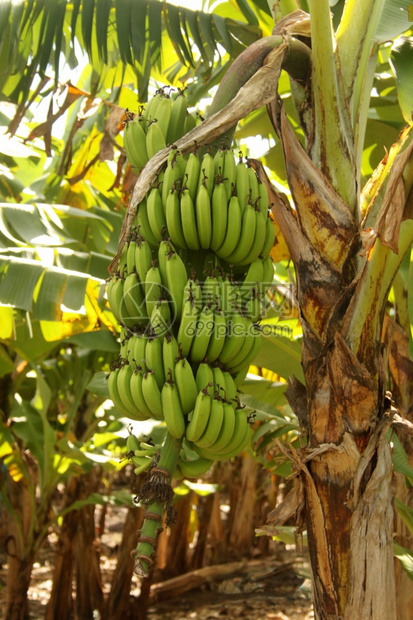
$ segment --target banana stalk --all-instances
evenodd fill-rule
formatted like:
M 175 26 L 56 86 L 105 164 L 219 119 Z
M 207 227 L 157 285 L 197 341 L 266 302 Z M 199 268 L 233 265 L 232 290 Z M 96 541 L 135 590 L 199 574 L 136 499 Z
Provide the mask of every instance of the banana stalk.
M 151 468 L 148 479 L 144 484 L 138 496 L 139 502 L 147 506 L 142 527 L 140 531 L 137 546 L 133 554 L 135 562 L 134 571 L 139 577 L 144 578 L 149 576 L 154 560 L 158 536 L 163 530 L 163 516 L 166 511 L 166 525 L 174 522 L 174 514 L 173 501 L 174 495 L 171 485 L 171 480 L 176 467 L 182 444 L 182 439 L 175 439 L 168 432 L 161 452 L 161 456 L 156 466 Z

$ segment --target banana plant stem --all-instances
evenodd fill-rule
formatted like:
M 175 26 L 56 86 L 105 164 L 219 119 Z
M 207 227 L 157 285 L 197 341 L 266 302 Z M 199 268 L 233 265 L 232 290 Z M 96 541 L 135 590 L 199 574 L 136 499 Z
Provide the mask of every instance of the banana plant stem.
M 151 571 L 157 546 L 158 537 L 163 530 L 163 516 L 166 511 L 166 525 L 173 523 L 175 512 L 173 506 L 174 493 L 171 484 L 172 477 L 175 470 L 182 444 L 182 439 L 175 439 L 168 432 L 157 465 L 151 468 L 149 475 L 138 496 L 139 501 L 146 506 L 143 525 L 140 531 L 137 546 L 133 553 L 134 561 L 134 573 L 143 578 L 148 577 Z

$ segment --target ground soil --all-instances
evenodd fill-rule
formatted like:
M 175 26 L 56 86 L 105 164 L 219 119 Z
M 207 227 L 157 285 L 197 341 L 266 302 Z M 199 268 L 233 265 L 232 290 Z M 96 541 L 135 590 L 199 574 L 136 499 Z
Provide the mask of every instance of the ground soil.
M 246 560 L 242 569 L 235 574 L 226 575 L 175 597 L 155 603 L 147 610 L 147 620 L 203 620 L 244 618 L 248 620 L 309 620 L 313 618 L 308 562 L 306 555 L 292 548 L 277 551 L 276 555 L 260 559 Z M 43 620 L 52 585 L 54 558 L 53 535 L 43 549 L 39 558 L 34 567 L 29 593 L 29 607 L 31 620 Z M 117 548 L 121 539 L 124 514 L 116 510 L 108 510 L 106 526 L 106 533 L 99 542 L 101 551 L 101 569 L 105 592 L 109 591 L 111 576 L 115 568 L 117 559 Z M 0 609 L 4 607 L 5 585 L 8 565 L 4 563 L 5 557 L 1 556 L 2 564 L 0 568 Z M 140 591 L 140 583 L 137 577 L 132 583 L 131 596 L 138 596 Z

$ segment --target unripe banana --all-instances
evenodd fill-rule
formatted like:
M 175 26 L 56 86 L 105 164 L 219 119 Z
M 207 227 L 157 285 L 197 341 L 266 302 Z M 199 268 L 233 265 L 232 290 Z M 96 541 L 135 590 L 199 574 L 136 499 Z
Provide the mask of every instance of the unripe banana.
M 167 199 L 170 193 L 181 189 L 183 184 L 183 178 L 181 172 L 179 163 L 175 157 L 175 159 L 171 158 L 168 162 L 167 167 L 165 171 L 162 186 L 162 202 L 165 213 L 166 211 L 166 207 Z
M 166 142 L 167 138 L 169 125 L 171 117 L 173 103 L 169 96 L 165 96 L 160 102 L 157 108 L 156 113 L 156 117 L 158 125 L 162 132 L 166 147 Z
M 264 246 L 266 235 L 266 221 L 263 216 L 260 210 L 256 210 L 255 213 L 256 220 L 255 233 L 254 240 L 250 250 L 246 257 L 238 264 L 243 265 L 247 265 L 252 262 L 256 260 L 257 258 L 262 252 Z
M 120 396 L 118 389 L 118 385 L 117 380 L 120 368 L 113 368 L 108 376 L 108 387 L 109 395 L 116 409 L 122 414 L 129 417 L 129 411 L 124 405 Z
M 248 203 L 249 197 L 249 177 L 247 167 L 243 161 L 239 161 L 236 167 L 236 191 L 242 213 L 244 211 Z
M 161 396 L 164 418 L 169 434 L 173 437 L 179 439 L 185 434 L 185 420 L 179 396 L 179 392 L 174 382 L 167 381 L 162 388 Z
M 189 298 L 183 305 L 180 324 L 177 337 L 177 341 L 183 357 L 187 357 L 190 351 L 197 329 L 197 323 L 200 311 L 199 307 Z
M 223 174 L 224 172 L 224 177 L 223 181 L 225 186 L 228 200 L 230 199 L 233 193 L 233 190 L 236 184 L 236 167 L 234 155 L 232 150 L 225 150 L 223 154 L 224 167 Z
M 218 394 L 220 398 L 226 399 L 226 395 L 227 391 L 226 385 L 225 376 L 222 370 L 218 365 L 213 368 L 214 380 L 214 394 Z
M 213 449 L 218 452 L 223 450 L 227 447 L 231 440 L 233 436 L 235 428 L 235 412 L 234 408 L 231 404 L 224 402 L 223 405 L 223 420 L 221 428 L 216 440 L 213 444 Z
M 142 388 L 144 373 L 140 369 L 136 368 L 133 373 L 130 380 L 130 388 L 133 399 L 137 409 L 142 415 L 146 415 L 148 419 L 152 417 L 152 412 L 149 408 L 145 401 Z
M 152 122 L 149 126 L 146 135 L 146 144 L 147 152 L 149 159 L 156 155 L 160 151 L 166 148 L 166 142 L 162 130 L 157 122 Z
M 244 449 L 251 437 L 251 430 L 249 426 L 247 416 L 242 409 L 235 409 L 235 422 L 233 434 L 227 445 L 221 450 L 216 449 L 215 445 L 210 446 L 207 450 L 203 449 L 199 450 L 197 445 L 197 451 L 202 455 L 208 458 L 206 455 L 208 454 L 210 458 L 214 458 L 217 460 L 231 458 L 236 455 Z
M 261 334 L 255 336 L 253 341 L 253 345 L 248 354 L 240 364 L 235 365 L 231 368 L 231 372 L 234 372 L 238 377 L 234 379 L 234 383 L 238 386 L 239 385 L 238 376 L 239 373 L 242 373 L 243 369 L 246 368 L 248 373 L 249 367 L 254 361 L 259 352 L 262 343 Z M 246 373 L 242 380 L 243 381 L 247 373 Z
M 190 250 L 199 250 L 200 246 L 197 229 L 196 222 L 195 210 L 193 202 L 188 189 L 184 189 L 182 193 L 180 202 L 181 206 L 181 220 L 183 232 L 186 244 Z
M 214 376 L 213 371 L 211 367 L 208 363 L 200 363 L 196 375 L 196 382 L 197 388 L 199 392 L 208 386 L 212 387 L 214 384 Z
M 159 89 L 152 98 L 148 100 L 143 113 L 143 117 L 148 121 L 153 121 L 156 117 L 157 109 L 163 99 L 165 95 L 163 89 Z
M 142 323 L 146 323 L 147 319 L 146 311 L 145 298 L 139 278 L 135 272 L 131 272 L 126 278 L 124 282 L 124 301 L 129 318 L 133 320 L 135 325 L 139 325 Z
M 156 305 L 156 303 L 161 297 L 164 289 L 163 288 L 160 272 L 157 267 L 151 267 L 147 274 L 145 282 L 145 299 L 147 315 L 151 317 L 153 311 Z
M 137 243 L 135 239 L 131 239 L 126 245 L 127 245 L 126 263 L 126 272 L 128 275 L 132 273 L 135 269 L 135 255 L 136 247 Z
M 234 372 L 233 377 L 234 383 L 238 389 L 244 382 L 246 377 L 247 377 L 249 371 L 249 367 L 250 366 L 246 365 L 241 368 L 241 369 L 236 371 L 236 373 L 232 368 L 232 372 Z
M 245 260 L 249 253 L 253 244 L 254 240 L 256 224 L 256 212 L 253 206 L 247 205 L 242 215 L 241 232 L 236 248 L 230 255 L 226 257 L 226 261 L 231 264 L 241 263 Z
M 213 460 L 200 457 L 196 459 L 190 460 L 185 459 L 184 457 L 180 457 L 178 461 L 178 465 L 182 473 L 185 478 L 199 478 L 210 469 L 213 463 Z
M 178 345 L 177 341 L 173 335 L 167 332 L 163 340 L 162 354 L 163 358 L 163 365 L 164 373 L 165 377 L 174 381 L 175 381 L 175 367 L 179 353 Z
M 232 314 L 232 315 L 228 322 L 228 327 L 226 339 L 223 348 L 219 357 L 219 361 L 224 364 L 226 364 L 232 360 L 239 352 L 244 342 L 247 328 L 246 319 L 237 311 Z
M 212 205 L 212 233 L 210 246 L 212 250 L 216 252 L 222 245 L 225 239 L 229 222 L 228 221 L 228 203 L 224 184 L 222 182 L 215 185 L 213 190 L 211 203 Z
M 246 317 L 246 321 L 247 325 L 246 333 L 244 341 L 238 353 L 230 360 L 226 364 L 229 369 L 240 367 L 248 363 L 249 357 L 254 346 L 256 339 L 260 339 L 260 333 Z
M 225 238 L 223 244 L 215 251 L 218 257 L 225 259 L 234 251 L 238 244 L 240 238 L 242 217 L 238 199 L 236 196 L 232 196 L 229 201 L 228 210 L 227 228 Z
M 140 448 L 140 444 L 137 438 L 137 437 L 132 434 L 129 434 L 126 441 L 126 450 L 127 454 L 131 453 Z
M 165 336 L 169 329 L 171 324 L 171 316 L 169 304 L 168 300 L 160 298 L 156 302 L 150 318 L 151 328 L 154 336 L 160 338 Z
M 224 379 L 225 379 L 226 391 L 225 397 L 227 401 L 231 401 L 231 402 L 236 398 L 237 394 L 237 388 L 234 382 L 232 375 L 227 371 L 223 371 Z
M 130 363 L 133 362 L 138 366 L 146 370 L 145 365 L 146 349 L 146 345 L 148 341 L 147 337 L 137 335 L 133 335 L 130 341 L 130 349 L 128 357 Z
M 201 163 L 199 157 L 193 152 L 189 155 L 186 167 L 184 176 L 183 187 L 188 190 L 189 193 L 193 202 L 195 202 L 196 197 L 198 188 L 198 184 L 200 173 L 200 167 Z
M 243 309 L 243 314 L 248 318 L 254 323 L 258 321 L 260 317 L 261 313 L 261 300 L 260 287 L 258 284 L 252 285 L 250 297 L 246 302 Z
M 186 268 L 184 263 L 180 256 L 175 252 L 171 251 L 167 257 L 166 266 L 166 283 L 172 302 L 174 309 L 174 316 L 177 320 L 181 317 L 183 304 L 183 298 L 184 292 L 188 279 Z
M 181 91 L 176 98 L 172 101 L 171 117 L 169 123 L 168 131 L 166 140 L 167 144 L 172 144 L 180 138 L 183 134 L 183 129 L 187 112 L 187 102 L 186 98 Z
M 135 119 L 127 123 L 124 130 L 124 147 L 128 161 L 132 168 L 136 168 L 140 172 L 146 164 L 149 158 L 148 156 L 146 144 L 146 135 L 142 125 L 142 118 L 136 117 Z
M 147 198 L 147 211 L 148 219 L 153 236 L 159 243 L 167 232 L 167 225 L 165 215 L 163 210 L 161 193 L 158 186 L 151 189 Z
M 125 364 L 119 369 L 119 373 L 117 375 L 117 380 L 118 392 L 125 407 L 128 412 L 128 417 L 137 421 L 144 421 L 148 419 L 148 416 L 138 408 L 131 391 L 131 379 L 133 375 L 133 370 L 129 364 Z
M 242 300 L 245 301 L 250 297 L 253 286 L 258 286 L 262 282 L 264 273 L 263 266 L 263 261 L 257 258 L 249 265 L 248 270 L 244 278 L 240 288 L 241 296 Z
M 212 192 L 213 194 L 215 172 L 214 169 L 214 159 L 211 154 L 208 152 L 203 155 L 200 167 L 200 172 L 198 184 L 198 191 L 201 185 L 205 186 L 208 192 L 209 197 L 212 198 Z
M 249 195 L 250 193 L 249 201 L 251 205 L 255 205 L 259 195 L 258 179 L 255 170 L 249 165 L 247 168 L 249 179 L 249 188 L 250 186 Z
M 201 184 L 196 195 L 196 218 L 198 235 L 201 248 L 206 249 L 210 247 L 212 235 L 212 224 L 211 203 L 209 194 L 206 186 Z
M 189 249 L 184 236 L 181 218 L 181 208 L 178 190 L 170 192 L 166 200 L 166 212 L 165 210 L 167 227 L 170 237 L 175 246 L 181 249 Z
M 210 413 L 207 426 L 200 438 L 198 440 L 194 440 L 195 446 L 202 448 L 210 448 L 217 440 L 221 430 L 224 418 L 224 409 L 222 400 L 214 397 L 212 400 Z
M 274 244 L 275 240 L 275 235 L 276 237 L 274 223 L 270 216 L 268 216 L 266 222 L 266 231 L 265 238 L 263 246 L 260 255 L 264 260 L 270 252 Z
M 263 216 L 265 222 L 268 215 L 269 207 L 269 199 L 267 190 L 264 184 L 258 179 L 258 189 L 259 193 L 258 200 L 258 205 L 259 209 Z
M 210 340 L 214 327 L 214 313 L 210 306 L 205 305 L 200 313 L 197 324 L 197 330 L 190 350 L 189 357 L 193 363 L 197 363 L 201 362 L 205 359 L 207 352 Z
M 152 265 L 152 252 L 149 243 L 144 239 L 139 236 L 136 242 L 135 257 L 135 262 L 136 270 L 139 276 L 141 283 L 144 283 L 146 280 L 147 274 Z
M 149 223 L 147 211 L 147 203 L 145 198 L 137 207 L 137 214 L 135 220 L 135 224 L 138 228 L 139 233 L 143 239 L 147 241 L 151 246 L 156 246 L 157 242 L 152 232 L 151 227 Z
M 263 276 L 262 281 L 264 289 L 268 289 L 272 285 L 274 277 L 274 265 L 272 257 L 269 256 L 263 260 Z
M 227 328 L 227 324 L 224 313 L 218 309 L 214 309 L 214 326 L 213 331 L 211 335 L 208 347 L 206 357 L 209 363 L 211 363 L 218 359 L 223 347 L 225 343 L 226 334 Z
M 172 244 L 168 241 L 160 241 L 158 248 L 158 268 L 161 276 L 161 280 L 164 286 L 167 288 L 167 279 L 166 270 L 167 258 L 169 254 L 173 252 Z
M 142 392 L 145 402 L 153 417 L 158 420 L 163 420 L 163 412 L 161 399 L 161 395 L 155 376 L 153 369 L 149 369 L 143 376 L 142 383 Z
M 184 414 L 188 414 L 194 407 L 198 392 L 194 375 L 189 361 L 183 358 L 176 363 L 175 368 L 176 383 L 178 390 L 181 403 Z
M 184 135 L 196 127 L 196 120 L 193 114 L 191 114 L 188 110 L 185 118 L 183 132 L 184 130 Z
M 129 356 L 130 346 L 130 342 L 132 335 L 128 328 L 122 327 L 120 334 L 119 341 L 120 339 L 120 351 L 119 353 L 121 358 L 126 358 Z
M 186 438 L 192 442 L 197 441 L 202 435 L 208 424 L 209 417 L 211 412 L 212 400 L 206 388 L 197 394 L 196 400 L 190 420 L 186 428 Z
M 122 318 L 121 317 L 123 294 L 123 279 L 118 275 L 116 275 L 111 278 L 107 284 L 107 296 L 110 309 L 113 314 L 118 322 L 121 322 Z
M 165 382 L 165 376 L 163 366 L 162 343 L 162 338 L 156 337 L 148 340 L 145 353 L 146 358 L 145 359 L 147 367 L 148 368 L 153 370 L 155 377 L 159 390 L 161 390 Z

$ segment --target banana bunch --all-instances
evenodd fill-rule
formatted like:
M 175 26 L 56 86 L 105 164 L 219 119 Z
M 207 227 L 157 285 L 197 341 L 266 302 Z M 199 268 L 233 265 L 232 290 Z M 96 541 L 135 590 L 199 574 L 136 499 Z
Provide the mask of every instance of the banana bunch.
M 153 156 L 168 145 L 172 144 L 196 126 L 195 116 L 189 113 L 186 98 L 182 91 L 170 95 L 163 89 L 159 89 L 155 95 L 150 99 L 145 107 L 140 109 L 139 113 L 135 116 L 129 113 L 129 120 L 125 121 L 124 136 L 124 147 L 129 164 L 139 172 Z
M 126 456 L 135 467 L 134 472 L 136 476 L 143 472 L 148 470 L 151 466 L 153 464 L 157 462 L 161 446 L 139 441 L 137 437 L 132 434 L 129 434 L 126 441 Z
M 240 404 L 238 392 L 259 349 L 261 340 L 259 322 L 264 308 L 266 292 L 273 279 L 273 265 L 270 253 L 275 237 L 266 191 L 251 167 L 240 158 L 237 163 L 231 150 L 218 150 L 215 155 L 207 151 L 202 157 L 195 153 L 184 156 L 176 149 L 171 149 L 168 159 L 153 185 L 137 208 L 134 223 L 122 252 L 117 271 L 108 282 L 107 295 L 110 309 L 121 326 L 119 356 L 112 362 L 108 379 L 109 396 L 121 414 L 136 421 L 154 419 L 164 423 L 170 436 L 183 441 L 175 476 L 196 477 L 202 475 L 215 460 L 230 458 L 244 449 L 252 439 L 249 420 Z M 125 147 L 135 125 L 141 129 L 145 138 L 138 152 L 145 155 L 138 167 L 157 150 L 176 140 L 187 116 L 183 94 L 173 98 L 160 91 L 148 104 L 145 110 L 125 127 Z M 140 445 L 132 450 L 139 471 L 155 456 L 151 447 Z M 149 132 L 152 126 L 161 129 L 163 142 L 149 148 Z

